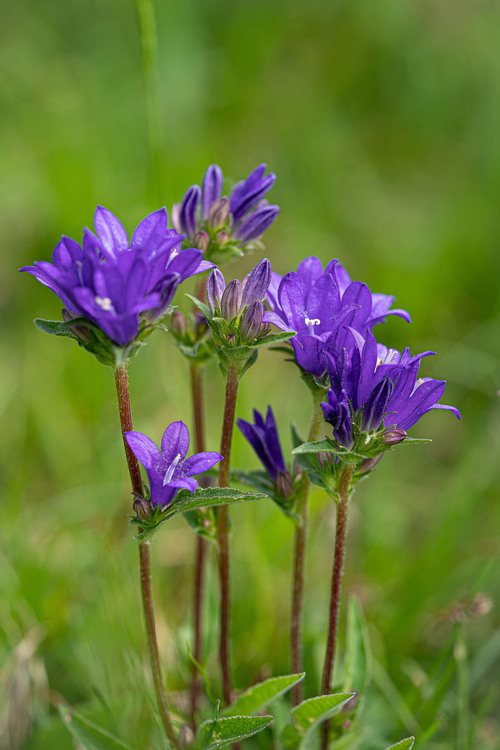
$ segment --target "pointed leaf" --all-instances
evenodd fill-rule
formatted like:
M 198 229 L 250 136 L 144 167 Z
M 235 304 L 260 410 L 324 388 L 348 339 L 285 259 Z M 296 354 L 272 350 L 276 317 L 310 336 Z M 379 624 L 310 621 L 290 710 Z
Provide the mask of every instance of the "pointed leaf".
M 257 717 L 241 716 L 238 716 L 206 721 L 199 726 L 194 745 L 194 750 L 209 750 L 227 745 L 244 739 L 253 735 L 269 726 L 273 720 L 273 716 L 261 716 Z
M 397 743 L 386 749 L 388 750 L 411 750 L 415 741 L 415 737 L 411 737 L 404 739 Z
M 190 294 L 186 294 L 186 296 L 205 316 L 208 320 L 212 320 L 212 314 L 209 307 L 198 299 Z
M 74 339 L 78 338 L 67 328 L 65 323 L 58 321 L 52 321 L 38 318 L 34 320 L 36 326 L 42 331 L 48 334 L 58 336 L 62 336 L 69 337 Z
M 398 448 L 401 445 L 409 445 L 423 443 L 428 443 L 432 442 L 432 439 L 422 438 L 420 438 L 406 437 L 402 442 L 397 444 Z
M 271 678 L 258 684 L 252 686 L 238 697 L 233 704 L 221 712 L 221 716 L 234 716 L 238 714 L 252 714 L 256 713 L 273 700 L 277 698 L 303 679 L 306 673 L 296 674 Z
M 292 716 L 305 733 L 300 745 L 301 750 L 307 750 L 311 747 L 314 740 L 314 734 L 323 722 L 328 719 L 341 709 L 344 704 L 356 694 L 351 692 L 329 695 L 315 697 L 304 701 L 292 710 Z
M 343 684 L 345 690 L 356 690 L 361 698 L 357 706 L 358 712 L 370 675 L 370 651 L 367 628 L 359 603 L 355 597 L 350 597 L 348 602 L 347 621 L 347 644 Z
M 85 748 L 85 750 L 132 750 L 132 748 L 121 740 L 117 738 L 110 733 L 74 711 L 74 710 L 59 704 L 58 709 L 65 726 L 77 742 L 79 746 Z
M 319 441 L 303 443 L 292 450 L 292 454 L 317 453 L 324 452 L 333 453 L 341 457 L 346 461 L 356 462 L 365 458 L 367 456 L 349 451 L 341 446 L 337 445 L 327 438 Z

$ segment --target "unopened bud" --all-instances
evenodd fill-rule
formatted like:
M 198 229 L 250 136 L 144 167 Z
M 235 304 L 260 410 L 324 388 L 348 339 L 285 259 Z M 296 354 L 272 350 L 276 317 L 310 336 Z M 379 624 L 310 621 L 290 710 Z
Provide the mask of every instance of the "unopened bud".
M 239 315 L 241 307 L 242 295 L 242 285 L 240 281 L 234 278 L 227 286 L 222 295 L 220 304 L 222 317 L 229 322 Z
M 363 411 L 362 424 L 362 430 L 370 431 L 377 429 L 380 425 L 394 388 L 394 383 L 390 378 L 386 377 L 379 382 L 371 392 L 367 400 Z
M 174 203 L 170 212 L 170 219 L 173 226 L 179 233 L 182 233 L 182 229 L 180 219 L 180 215 L 181 203 Z
M 240 326 L 240 331 L 243 341 L 249 341 L 256 337 L 260 331 L 262 322 L 262 317 L 264 313 L 264 307 L 261 301 L 255 301 L 246 310 L 242 318 Z
M 210 241 L 210 237 L 208 233 L 204 230 L 199 230 L 194 237 L 194 243 L 195 247 L 205 252 L 207 251 Z
M 76 325 L 72 326 L 68 326 L 71 332 L 78 338 L 83 341 L 91 341 L 91 337 L 90 332 L 88 327 L 84 325 Z M 62 311 L 62 315 L 64 322 L 68 322 L 80 316 L 70 311 L 63 307 Z
M 279 471 L 276 481 L 276 489 L 278 493 L 286 499 L 292 497 L 295 492 L 295 489 L 288 471 Z
M 203 338 L 206 333 L 208 329 L 208 326 L 206 318 L 202 313 L 196 313 L 194 317 L 194 328 L 195 338 L 198 342 L 202 338 Z
M 222 231 L 217 234 L 217 241 L 220 247 L 222 247 L 227 243 L 229 239 L 229 235 L 228 232 Z
M 357 474 L 364 474 L 372 470 L 376 466 L 383 456 L 383 453 L 375 457 L 362 460 L 357 468 Z
M 392 446 L 392 445 L 396 445 L 402 442 L 406 439 L 407 435 L 406 431 L 402 429 L 396 428 L 389 431 L 384 435 L 384 444 Z
M 230 203 L 228 197 L 223 197 L 215 202 L 211 207 L 208 214 L 208 222 L 210 227 L 214 230 L 220 229 L 226 225 L 230 212 Z
M 234 333 L 231 333 L 227 335 L 226 340 L 227 345 L 231 346 L 235 344 L 236 342 L 236 337 Z
M 172 313 L 170 324 L 170 328 L 173 333 L 182 336 L 186 333 L 187 327 L 187 321 L 185 315 L 181 311 L 177 310 Z
M 197 209 L 201 194 L 200 186 L 194 185 L 189 188 L 184 197 L 179 210 L 179 219 L 182 230 L 184 232 L 190 237 L 194 237 L 198 228 L 197 213 Z
M 194 738 L 194 734 L 192 728 L 187 724 L 183 724 L 179 730 L 178 739 L 178 743 L 180 750 L 186 750 L 193 744 Z
M 136 496 L 133 504 L 133 508 L 139 520 L 146 520 L 149 516 L 151 512 L 152 507 L 150 501 L 146 500 L 145 498 Z
M 201 217 L 204 222 L 207 219 L 210 208 L 220 197 L 223 185 L 223 174 L 219 166 L 214 164 L 208 167 L 203 178 L 202 184 L 201 207 Z
M 262 259 L 252 270 L 243 282 L 244 286 L 242 300 L 242 306 L 244 307 L 257 300 L 263 300 L 267 293 L 271 278 L 271 265 L 268 259 Z
M 226 283 L 223 275 L 219 269 L 215 268 L 210 274 L 207 283 L 207 301 L 211 311 L 213 314 L 215 312 L 216 308 L 220 306 L 222 295 L 226 287 Z

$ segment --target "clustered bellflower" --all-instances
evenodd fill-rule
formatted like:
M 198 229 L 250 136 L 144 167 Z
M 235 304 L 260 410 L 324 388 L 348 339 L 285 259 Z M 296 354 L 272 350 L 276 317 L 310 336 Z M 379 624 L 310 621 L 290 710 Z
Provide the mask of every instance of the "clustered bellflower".
M 416 424 L 423 415 L 434 409 L 450 410 L 460 419 L 460 413 L 455 407 L 438 403 L 445 390 L 446 382 L 427 377 L 417 378 L 422 358 L 435 354 L 429 351 L 411 357 L 408 347 L 401 353 L 377 343 L 372 333 L 368 333 L 365 339 L 352 329 L 346 332 L 353 342 L 350 348 L 344 347 L 338 352 L 333 350 L 325 355 L 331 388 L 327 392 L 327 401 L 321 404 L 325 420 L 333 427 L 333 433 L 337 442 L 349 451 L 355 448 L 356 437 L 363 433 L 373 433 L 381 429 L 383 421 L 385 429 L 383 436 L 387 445 L 393 445 L 404 440 L 407 430 Z M 368 444 L 367 437 L 360 437 L 362 442 L 361 451 Z M 353 423 L 358 429 L 353 431 Z
M 271 406 L 268 407 L 265 419 L 261 413 L 256 409 L 253 410 L 254 423 L 249 422 L 239 418 L 237 424 L 241 432 L 252 447 L 272 480 L 276 482 L 280 473 L 286 472 L 286 467 L 281 447 L 275 419 Z
M 273 272 L 267 297 L 271 312 L 266 314 L 266 320 L 284 331 L 295 331 L 297 335 L 291 339 L 297 362 L 302 369 L 317 377 L 322 377 L 326 372 L 325 352 L 333 348 L 342 348 L 346 335 L 345 326 L 353 327 L 364 336 L 377 324 L 384 321 L 388 315 L 397 315 L 410 322 L 410 315 L 403 309 L 391 309 L 395 297 L 382 294 L 373 294 L 365 284 L 358 281 L 353 282 L 341 264 L 336 260 L 329 261 L 324 271 L 321 261 L 313 255 L 302 261 L 295 272 L 290 272 L 283 277 Z
M 161 440 L 161 450 L 148 436 L 136 431 L 130 431 L 125 433 L 126 440 L 133 453 L 146 470 L 149 482 L 151 504 L 154 508 L 159 505 L 164 509 L 171 503 L 179 489 L 183 489 L 194 492 L 198 485 L 197 480 L 193 476 L 203 473 L 211 468 L 223 458 L 218 452 L 203 452 L 195 454 L 186 459 L 190 441 L 188 427 L 181 421 L 171 423 L 166 429 Z
M 65 306 L 64 319 L 82 316 L 99 328 L 118 346 L 125 347 L 136 338 L 141 322 L 152 323 L 161 316 L 171 301 L 179 284 L 189 277 L 212 268 L 213 264 L 203 260 L 201 250 L 193 248 L 181 250 L 182 235 L 168 226 L 168 216 L 164 208 L 151 213 L 139 223 L 130 240 L 122 224 L 111 211 L 100 206 L 96 210 L 94 220 L 96 234 L 84 228 L 82 245 L 64 235 L 54 251 L 52 262 L 41 261 L 21 269 L 30 273 L 55 292 Z
M 274 184 L 276 177 L 273 173 L 265 175 L 266 164 L 262 164 L 252 171 L 248 177 L 234 186 L 228 197 L 222 195 L 224 178 L 221 168 L 214 163 L 206 171 L 202 181 L 202 186 L 194 185 L 187 190 L 181 203 L 174 204 L 172 211 L 172 218 L 175 227 L 186 235 L 189 243 L 203 250 L 208 258 L 217 254 L 225 257 L 236 254 L 241 255 L 243 247 L 248 248 L 249 243 L 256 243 L 274 221 L 280 212 L 278 205 L 270 205 L 264 197 Z

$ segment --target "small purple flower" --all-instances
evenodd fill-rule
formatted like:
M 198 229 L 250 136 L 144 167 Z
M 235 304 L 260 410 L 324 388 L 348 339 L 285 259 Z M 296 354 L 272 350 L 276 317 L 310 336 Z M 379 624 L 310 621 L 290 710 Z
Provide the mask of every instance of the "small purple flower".
M 339 403 L 349 403 L 361 430 L 370 432 L 380 428 L 383 418 L 392 430 L 407 431 L 426 413 L 434 409 L 450 410 L 460 419 L 460 413 L 455 407 L 438 403 L 445 390 L 445 381 L 417 377 L 422 357 L 434 354 L 434 352 L 427 352 L 411 357 L 408 347 L 403 353 L 378 345 L 372 333 L 368 333 L 365 339 L 352 328 L 349 332 L 354 340 L 354 346 L 349 350 L 345 348 L 339 353 L 333 352 L 326 355 L 331 388 L 328 393 L 328 403 L 322 404 L 325 419 L 333 424 L 335 429 L 339 429 L 333 418 L 332 408 L 339 410 Z M 349 439 L 334 435 L 341 444 L 349 448 Z
M 346 326 L 352 327 L 365 336 L 375 324 L 381 322 L 389 315 L 398 315 L 410 322 L 410 316 L 406 311 L 398 309 L 390 310 L 394 297 L 378 294 L 372 294 L 366 284 L 351 281 L 343 266 L 335 260 L 331 261 L 324 270 L 320 260 L 313 255 L 302 261 L 295 272 L 291 272 L 282 277 L 273 272 L 267 299 L 271 312 L 265 315 L 264 320 L 286 331 L 296 331 L 297 335 L 292 340 L 298 365 L 319 378 L 326 370 L 324 352 L 333 349 L 341 350 L 345 345 L 347 335 Z
M 253 409 L 254 423 L 248 422 L 240 418 L 236 421 L 241 432 L 251 445 L 266 470 L 274 482 L 276 482 L 280 473 L 287 471 L 283 456 L 276 424 L 273 412 L 270 406 L 268 407 L 265 421 L 260 411 Z
M 351 429 L 351 419 L 349 403 L 345 392 L 343 389 L 338 397 L 333 390 L 329 389 L 327 396 L 327 403 L 323 402 L 321 403 L 324 419 L 332 426 L 334 436 L 340 444 L 349 450 L 353 447 L 353 443 Z
M 213 268 L 213 264 L 203 260 L 201 251 L 196 249 L 181 250 L 182 237 L 176 230 L 168 228 L 168 216 L 164 208 L 149 214 L 136 228 L 130 241 L 122 224 L 109 210 L 98 206 L 94 220 L 96 235 L 85 228 L 82 246 L 73 240 L 64 236 L 54 251 L 52 263 L 42 261 L 20 269 L 30 273 L 56 293 L 70 313 L 85 317 L 107 334 L 114 343 L 123 347 L 131 343 L 138 334 L 140 320 L 153 321 L 161 315 L 172 299 L 179 284 L 191 276 Z
M 146 470 L 150 488 L 152 506 L 160 505 L 164 508 L 171 503 L 179 489 L 185 489 L 193 493 L 198 485 L 197 481 L 193 476 L 205 472 L 211 468 L 223 458 L 218 452 L 202 452 L 185 459 L 189 446 L 189 432 L 187 426 L 181 421 L 170 423 L 162 436 L 161 451 L 148 436 L 136 431 L 130 431 L 125 433 L 126 440 L 131 450 Z
M 274 184 L 276 177 L 273 173 L 264 176 L 266 164 L 260 165 L 244 180 L 236 184 L 228 197 L 222 197 L 223 183 L 223 173 L 218 165 L 213 164 L 208 167 L 203 178 L 201 191 L 197 185 L 190 186 L 181 203 L 175 203 L 172 212 L 173 222 L 177 229 L 187 235 L 189 242 L 199 247 L 204 244 L 203 250 L 210 256 L 221 251 L 223 257 L 225 245 L 234 253 L 234 246 L 244 246 L 260 238 L 274 221 L 280 212 L 279 206 L 268 204 L 264 197 Z M 207 233 L 209 237 L 208 246 L 206 240 Z

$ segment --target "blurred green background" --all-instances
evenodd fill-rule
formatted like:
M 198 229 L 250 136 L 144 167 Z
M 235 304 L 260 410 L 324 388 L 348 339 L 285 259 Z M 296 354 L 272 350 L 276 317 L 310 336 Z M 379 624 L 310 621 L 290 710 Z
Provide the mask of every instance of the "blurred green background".
M 33 317 L 59 318 L 57 297 L 16 268 L 49 257 L 62 232 L 79 240 L 98 202 L 115 211 L 130 231 L 148 211 L 175 202 L 216 161 L 231 180 L 239 179 L 264 160 L 279 177 L 269 197 L 283 212 L 266 236 L 266 253 L 281 274 L 293 269 L 304 255 L 341 258 L 353 277 L 366 281 L 374 291 L 390 293 L 413 315 L 412 327 L 396 318 L 376 330 L 379 340 L 394 347 L 438 351 L 422 373 L 449 381 L 444 401 L 462 409 L 462 423 L 446 412 L 427 415 L 413 434 L 432 437 L 433 444 L 388 455 L 370 481 L 360 485 L 352 505 L 345 591 L 355 592 L 364 606 L 374 653 L 373 680 L 367 697 L 365 750 L 376 750 L 413 733 L 428 750 L 499 748 L 500 582 L 496 561 L 500 528 L 498 383 L 500 327 L 499 271 L 500 113 L 499 4 L 486 0 L 278 0 L 154 2 L 159 44 L 158 103 L 150 86 L 150 126 L 137 9 L 132 0 L 22 0 L 3 5 L 1 30 L 0 211 L 3 240 L 1 262 L 0 469 L 2 508 L 0 563 L 1 750 L 71 748 L 73 743 L 46 700 L 60 695 L 139 747 L 159 747 L 147 724 L 153 704 L 145 652 L 135 546 L 126 519 L 130 501 L 111 372 L 70 342 L 42 335 L 32 324 Z M 233 511 L 234 662 L 237 687 L 264 675 L 286 673 L 292 525 L 273 505 L 262 502 Z M 181 520 L 159 536 L 153 547 L 155 593 L 161 654 L 168 665 L 168 682 L 180 702 L 189 670 L 186 641 L 190 639 L 193 533 Z M 160 331 L 130 367 L 135 427 L 159 439 L 166 424 L 180 418 L 191 424 L 186 363 Z M 318 492 L 313 495 L 305 630 L 308 696 L 317 693 L 324 644 L 335 517 L 332 505 Z M 266 351 L 242 382 L 237 414 L 248 419 L 252 410 L 273 403 L 287 451 L 290 420 L 306 434 L 312 405 L 295 369 L 278 355 Z M 212 365 L 207 374 L 209 448 L 218 449 L 222 380 Z M 492 611 L 456 626 L 456 611 L 480 591 L 492 599 Z M 207 615 L 207 651 L 215 652 L 217 593 L 211 565 Z M 235 436 L 234 465 L 257 467 L 257 461 L 239 434 Z M 242 277 L 257 259 L 247 257 L 226 272 Z M 457 626 L 466 640 L 466 651 L 457 647 Z M 214 655 L 207 662 L 218 692 Z M 437 716 L 439 728 L 430 740 L 424 739 Z

